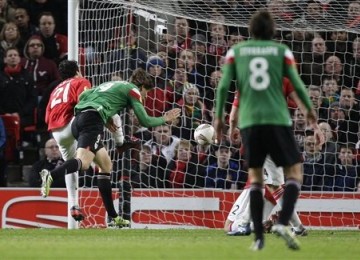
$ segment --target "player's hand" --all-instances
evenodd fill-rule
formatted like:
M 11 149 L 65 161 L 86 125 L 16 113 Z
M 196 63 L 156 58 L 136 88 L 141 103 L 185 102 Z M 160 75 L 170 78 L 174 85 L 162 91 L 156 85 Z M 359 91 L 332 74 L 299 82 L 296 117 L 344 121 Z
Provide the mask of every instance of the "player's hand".
M 314 127 L 317 123 L 317 116 L 315 111 L 313 110 L 309 111 L 308 112 L 306 115 L 307 123 L 310 125 Z
M 239 143 L 240 143 L 241 136 L 240 133 L 240 129 L 235 127 L 236 128 L 232 128 L 232 126 L 229 131 L 230 138 L 231 142 L 236 144 Z
M 179 117 L 181 113 L 181 109 L 180 108 L 177 108 L 170 110 L 165 113 L 163 117 L 164 117 L 165 121 L 168 123 L 172 123 Z
M 307 120 L 308 124 L 312 127 L 314 131 L 314 135 L 316 142 L 316 144 L 322 146 L 325 142 L 325 137 L 323 133 L 320 129 L 317 123 L 317 116 L 315 111 L 313 110 L 312 110 L 307 113 Z
M 109 119 L 106 125 L 106 129 L 107 127 L 109 131 L 113 133 L 116 132 L 119 127 L 120 126 L 117 126 L 114 122 L 113 118 L 109 118 Z
M 215 144 L 219 144 L 222 140 L 223 139 L 222 137 L 222 133 L 224 128 L 224 124 L 223 120 L 222 120 L 218 118 L 217 117 L 214 121 L 215 135 L 216 133 L 215 140 Z
M 325 142 L 325 137 L 324 133 L 320 130 L 319 126 L 316 123 L 316 126 L 314 128 L 314 135 L 316 144 L 320 146 L 321 147 Z

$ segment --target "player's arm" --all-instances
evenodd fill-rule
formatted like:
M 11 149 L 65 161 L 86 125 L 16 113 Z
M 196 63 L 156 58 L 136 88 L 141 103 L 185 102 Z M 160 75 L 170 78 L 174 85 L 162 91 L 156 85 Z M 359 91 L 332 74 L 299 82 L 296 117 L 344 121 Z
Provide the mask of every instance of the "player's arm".
M 240 131 L 238 127 L 239 120 L 239 94 L 240 93 L 236 92 L 234 100 L 232 106 L 229 118 L 229 122 L 230 126 L 229 133 L 231 140 L 231 141 L 236 142 L 239 140 L 240 136 Z
M 220 119 L 223 117 L 225 104 L 226 100 L 227 100 L 228 92 L 231 82 L 234 78 L 235 74 L 234 54 L 234 50 L 230 49 L 227 54 L 225 58 L 225 63 L 222 68 L 222 76 L 218 85 L 216 92 L 216 118 Z
M 215 120 L 214 125 L 216 132 L 217 140 L 222 140 L 222 131 L 224 123 L 223 120 L 224 109 L 226 100 L 227 100 L 228 92 L 231 82 L 235 76 L 235 61 L 234 63 L 235 55 L 234 50 L 231 48 L 227 53 L 225 59 L 225 63 L 222 68 L 222 76 L 216 91 L 216 103 Z
M 297 71 L 296 66 L 295 60 L 292 52 L 288 49 L 286 49 L 285 54 L 284 60 L 285 64 L 285 72 L 287 77 L 288 77 L 300 99 L 300 100 L 304 105 L 307 110 L 307 111 L 311 111 L 312 107 L 312 104 L 308 95 L 304 84 L 299 75 Z
M 117 114 L 116 114 L 109 119 L 106 125 L 106 126 L 109 130 L 111 132 L 112 136 L 114 139 L 117 146 L 121 146 L 124 142 L 124 136 L 122 126 L 122 121 L 119 115 Z
M 305 86 L 298 73 L 296 67 L 294 57 L 292 53 L 289 49 L 286 49 L 285 54 L 285 67 L 286 75 L 290 80 L 301 102 L 305 108 L 308 121 L 309 124 L 312 125 L 316 124 L 317 120 L 317 117 L 315 112 L 312 107 L 312 104 L 306 90 Z
M 298 98 L 297 100 L 293 99 L 297 103 L 299 107 L 306 116 L 308 124 L 314 129 L 314 134 L 318 144 L 322 145 L 325 141 L 324 136 L 321 131 L 317 122 L 317 117 L 316 113 L 312 107 L 311 101 L 306 91 L 305 86 L 298 73 L 296 68 L 295 63 L 294 57 L 291 51 L 288 48 L 285 53 L 285 66 L 287 75 L 293 85 Z
M 171 123 L 177 118 L 180 116 L 181 110 L 177 108 L 166 112 L 163 117 L 152 117 L 147 114 L 144 107 L 140 101 L 133 99 L 132 103 L 132 107 L 134 110 L 134 112 L 138 119 L 140 124 L 145 127 L 153 127 L 165 124 L 167 122 Z

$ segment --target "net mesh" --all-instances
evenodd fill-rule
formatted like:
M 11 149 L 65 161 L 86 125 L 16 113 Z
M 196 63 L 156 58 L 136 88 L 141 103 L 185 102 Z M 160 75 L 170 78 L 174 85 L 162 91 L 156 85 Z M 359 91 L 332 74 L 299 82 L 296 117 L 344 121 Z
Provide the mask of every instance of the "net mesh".
M 85 75 L 95 85 L 111 80 L 128 80 L 136 68 L 144 68 L 152 77 L 157 90 L 148 94 L 145 104 L 148 114 L 159 117 L 165 111 L 174 107 L 180 107 L 184 115 L 172 129 L 165 127 L 150 129 L 141 128 L 131 110 L 122 114 L 127 134 L 141 138 L 146 145 L 140 150 L 134 149 L 119 157 L 114 150 L 113 142 L 107 132 L 105 140 L 113 160 L 113 187 L 118 199 L 116 206 L 124 217 L 129 218 L 132 212 L 133 221 L 141 227 L 151 225 L 158 227 L 164 225 L 222 227 L 222 223 L 236 197 L 204 189 L 215 188 L 226 191 L 233 189 L 239 190 L 244 187 L 247 175 L 239 149 L 235 146 L 231 147 L 231 164 L 227 169 L 225 177 L 219 177 L 222 173 L 217 169 L 218 155 L 215 147 L 198 147 L 192 139 L 194 129 L 201 123 L 212 123 L 215 89 L 221 76 L 221 66 L 226 52 L 231 45 L 249 38 L 247 25 L 251 14 L 260 9 L 269 9 L 273 14 L 277 23 L 276 40 L 289 46 L 295 55 L 301 76 L 308 88 L 311 99 L 319 114 L 328 141 L 324 147 L 313 148 L 313 140 L 308 137 L 304 118 L 290 99 L 288 103 L 293 115 L 295 136 L 304 155 L 305 165 L 303 191 L 310 191 L 308 198 L 324 199 L 332 207 L 331 199 L 357 200 L 356 194 L 350 193 L 357 190 L 358 176 L 357 154 L 359 110 L 358 106 L 360 67 L 360 1 L 287 1 L 283 0 L 257 1 L 246 0 L 242 1 L 163 1 L 157 0 L 121 1 L 90 0 L 81 2 L 79 17 L 79 33 L 80 45 L 84 50 L 86 62 L 82 66 Z M 338 214 L 318 212 L 306 204 L 301 203 L 303 211 L 300 215 L 307 225 L 351 227 L 357 225 L 354 213 L 346 205 L 333 209 L 348 213 Z M 97 215 L 105 214 L 101 207 L 101 200 L 97 192 L 86 192 L 81 201 L 87 206 L 89 201 Z M 177 153 L 175 146 L 180 143 L 184 150 L 191 145 L 191 157 Z M 90 176 L 84 176 L 84 187 L 96 187 L 96 179 Z M 235 85 L 231 86 L 226 109 L 229 113 L 234 96 Z M 195 203 L 199 208 L 179 206 L 177 198 L 185 198 L 184 203 Z M 105 218 L 101 218 L 100 225 L 95 217 L 91 222 L 84 222 L 83 226 L 104 225 Z M 185 163 L 173 159 L 183 155 Z M 143 192 L 133 191 L 139 188 L 150 189 Z M 155 188 L 174 188 L 164 192 Z M 350 192 L 345 195 L 338 194 L 333 191 Z M 187 188 L 187 191 L 176 191 L 176 188 Z M 167 145 L 167 135 L 173 135 Z M 142 206 L 149 202 L 157 206 Z M 196 196 L 200 197 L 199 201 L 191 201 Z M 206 195 L 211 196 L 211 201 L 207 201 Z M 225 181 L 228 175 L 233 181 Z M 173 199 L 158 199 L 167 196 Z M 216 201 L 221 207 L 215 207 Z

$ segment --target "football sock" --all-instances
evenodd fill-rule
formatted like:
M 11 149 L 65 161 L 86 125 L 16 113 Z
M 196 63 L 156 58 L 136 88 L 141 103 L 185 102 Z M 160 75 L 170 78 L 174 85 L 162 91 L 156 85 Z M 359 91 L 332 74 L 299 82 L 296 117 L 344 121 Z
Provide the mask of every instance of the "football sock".
M 73 206 L 78 206 L 78 203 L 76 191 L 78 186 L 78 172 L 74 172 L 74 173 L 65 175 L 65 181 L 68 195 L 68 199 L 70 203 L 70 208 Z
M 112 195 L 112 191 L 110 179 L 110 174 L 102 173 L 98 173 L 97 176 L 97 182 L 98 188 L 100 193 L 106 210 L 109 216 L 113 218 L 117 217 L 118 215 L 115 210 L 113 203 Z
M 50 173 L 53 178 L 53 179 L 60 178 L 64 178 L 64 175 L 76 172 L 80 170 L 82 166 L 82 163 L 80 159 L 71 159 L 67 161 L 66 161 L 61 165 L 50 171 Z
M 288 225 L 289 223 L 290 218 L 294 211 L 295 205 L 296 202 L 299 194 L 300 187 L 300 183 L 296 180 L 292 179 L 288 179 L 285 186 L 283 198 L 283 203 L 279 218 L 279 223 L 283 225 Z
M 263 205 L 264 203 L 263 198 L 262 185 L 261 185 L 257 183 L 253 183 L 251 184 L 250 193 L 250 211 L 254 226 L 255 240 L 259 239 L 263 239 L 263 226 L 262 222 L 263 214 Z

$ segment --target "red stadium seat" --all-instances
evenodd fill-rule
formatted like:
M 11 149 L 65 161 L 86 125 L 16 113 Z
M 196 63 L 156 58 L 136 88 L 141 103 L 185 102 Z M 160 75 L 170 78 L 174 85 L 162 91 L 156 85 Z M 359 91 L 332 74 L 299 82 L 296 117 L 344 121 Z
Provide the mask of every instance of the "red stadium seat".
M 5 126 L 7 137 L 5 151 L 5 159 L 6 161 L 11 162 L 16 161 L 17 157 L 17 152 L 19 147 L 20 141 L 20 119 L 18 116 L 12 115 L 0 115 L 3 120 Z

